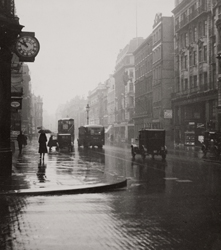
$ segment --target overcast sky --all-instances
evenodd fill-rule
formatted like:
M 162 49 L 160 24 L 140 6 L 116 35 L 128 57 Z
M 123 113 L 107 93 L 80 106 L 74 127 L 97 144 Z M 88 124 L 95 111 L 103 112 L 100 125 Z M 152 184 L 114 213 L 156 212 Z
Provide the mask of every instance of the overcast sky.
M 109 75 L 113 73 L 117 57 L 119 51 L 125 47 L 132 38 L 136 37 L 136 12 L 137 14 L 137 34 L 145 39 L 151 32 L 155 14 L 160 12 L 165 16 L 172 16 L 171 12 L 174 7 L 174 0 L 15 0 L 16 11 L 17 15 L 20 19 L 20 24 L 25 26 L 22 31 L 33 31 L 40 44 L 40 51 L 33 63 L 28 63 L 31 74 L 32 89 L 35 94 L 43 97 L 44 108 L 50 113 L 54 113 L 59 103 L 64 103 L 77 95 L 83 96 L 87 97 L 89 91 L 94 89 L 99 82 L 103 82 L 108 79 Z

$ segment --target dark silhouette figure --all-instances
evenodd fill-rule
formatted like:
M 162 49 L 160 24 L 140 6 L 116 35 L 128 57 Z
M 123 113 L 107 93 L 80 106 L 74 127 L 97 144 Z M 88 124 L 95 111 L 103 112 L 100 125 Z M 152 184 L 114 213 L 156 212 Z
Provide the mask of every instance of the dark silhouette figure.
M 24 136 L 24 140 L 23 142 L 24 148 L 27 144 L 27 136 L 26 135 L 22 135 Z
M 23 134 L 22 135 L 22 131 L 20 131 L 20 133 L 17 137 L 18 144 L 19 150 L 19 154 L 23 153 L 22 152 L 22 147 L 24 143 L 25 138 Z
M 44 160 L 45 153 L 48 153 L 46 142 L 47 142 L 47 138 L 45 133 L 41 133 L 39 137 L 39 141 L 38 139 L 39 145 L 39 149 L 38 151 L 40 155 L 40 162 L 41 160 L 42 158 L 44 163 Z M 42 157 L 43 155 L 43 159 Z

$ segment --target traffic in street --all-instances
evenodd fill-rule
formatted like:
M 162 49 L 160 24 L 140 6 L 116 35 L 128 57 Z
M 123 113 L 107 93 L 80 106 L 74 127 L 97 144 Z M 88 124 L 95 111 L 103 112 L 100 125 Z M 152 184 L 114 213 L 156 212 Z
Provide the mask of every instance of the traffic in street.
M 24 196 L 1 196 L 0 208 L 1 224 L 0 249 L 35 249 L 80 249 L 184 249 L 219 249 L 221 237 L 220 231 L 221 221 L 221 185 L 220 181 L 221 174 L 220 163 L 212 162 L 209 158 L 204 159 L 202 152 L 193 149 L 185 150 L 169 149 L 166 161 L 156 156 L 154 160 L 150 157 L 142 158 L 139 154 L 133 160 L 129 147 L 121 147 L 105 145 L 103 149 L 78 147 L 75 145 L 73 152 L 58 152 L 54 150 L 47 155 L 45 161 L 46 167 L 44 180 L 37 178 L 39 156 L 36 152 L 36 141 L 32 141 L 25 149 L 22 157 L 18 159 L 18 163 L 26 162 L 26 166 L 22 171 L 29 170 L 29 185 L 31 185 L 30 172 L 35 173 L 36 179 L 32 179 L 32 185 L 42 185 L 53 180 L 60 181 L 66 179 L 71 186 L 71 180 L 85 180 L 89 183 L 112 181 L 112 178 L 127 178 L 127 187 L 119 190 L 92 194 Z

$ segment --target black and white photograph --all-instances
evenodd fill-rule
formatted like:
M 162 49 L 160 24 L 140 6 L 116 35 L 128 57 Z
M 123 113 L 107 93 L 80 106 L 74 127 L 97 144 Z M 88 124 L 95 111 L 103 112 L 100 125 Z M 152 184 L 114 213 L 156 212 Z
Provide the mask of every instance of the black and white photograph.
M 221 250 L 221 0 L 0 0 L 0 250 Z

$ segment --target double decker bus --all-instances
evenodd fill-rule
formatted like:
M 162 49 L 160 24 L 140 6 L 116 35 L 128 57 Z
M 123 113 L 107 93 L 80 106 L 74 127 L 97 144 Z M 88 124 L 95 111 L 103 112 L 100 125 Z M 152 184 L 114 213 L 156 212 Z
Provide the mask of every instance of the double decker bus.
M 58 148 L 62 150 L 62 149 L 66 148 L 70 151 L 73 151 L 74 145 L 74 138 L 75 140 L 74 131 L 75 131 L 74 124 L 74 119 L 72 118 L 63 118 L 58 120 L 58 137 L 57 135 L 58 143 Z

